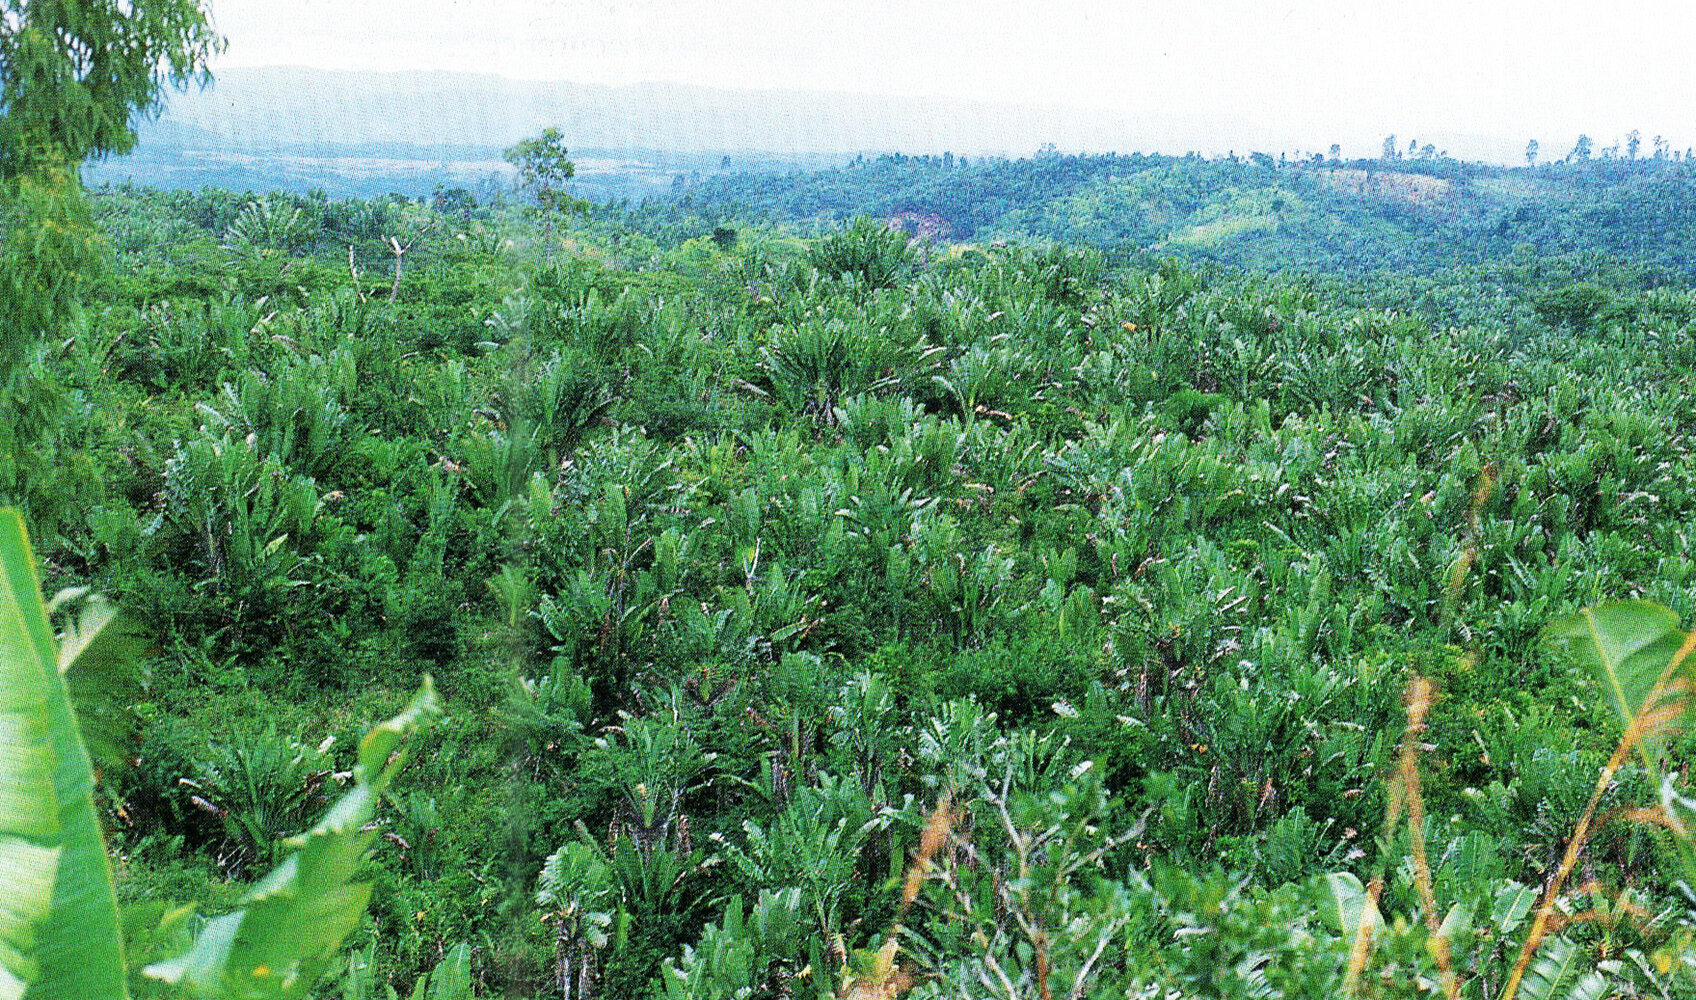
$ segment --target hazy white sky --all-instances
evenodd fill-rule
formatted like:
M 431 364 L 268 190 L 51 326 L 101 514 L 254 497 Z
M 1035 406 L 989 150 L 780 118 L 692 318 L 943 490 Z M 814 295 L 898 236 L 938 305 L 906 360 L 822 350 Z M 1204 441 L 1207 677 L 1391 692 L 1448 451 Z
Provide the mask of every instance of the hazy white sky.
M 725 87 L 931 95 L 1155 113 L 1228 115 L 1310 133 L 1317 148 L 1331 135 L 1437 132 L 1541 139 L 1547 152 L 1558 156 L 1580 131 L 1606 144 L 1630 128 L 1667 136 L 1681 147 L 1696 141 L 1696 4 L 1663 0 L 1616 0 L 1603 4 L 1556 0 L 1298 0 L 847 0 L 212 0 L 213 16 L 230 41 L 222 66 L 299 65 L 346 69 L 446 69 L 588 83 L 670 81 Z

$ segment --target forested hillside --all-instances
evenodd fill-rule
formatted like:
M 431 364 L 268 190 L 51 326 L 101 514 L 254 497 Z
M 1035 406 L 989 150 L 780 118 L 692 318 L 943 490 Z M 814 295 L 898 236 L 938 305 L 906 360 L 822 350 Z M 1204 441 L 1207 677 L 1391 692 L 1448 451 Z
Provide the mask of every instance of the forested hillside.
M 1538 256 L 1586 251 L 1648 264 L 1689 278 L 1696 254 L 1690 222 L 1696 215 L 1696 162 L 1659 149 L 1655 158 L 1627 158 L 1610 149 L 1606 158 L 1572 159 L 1510 169 L 1435 157 L 1343 161 L 1321 157 L 1290 159 L 1262 154 L 1226 159 L 1133 154 L 1069 156 L 1049 153 L 1018 160 L 945 156 L 859 158 L 841 169 L 771 177 L 748 174 L 708 177 L 698 197 L 706 203 L 729 203 L 762 220 L 841 222 L 863 212 L 903 221 L 910 229 L 960 241 L 1019 235 L 1083 244 L 1120 252 L 1146 251 L 1258 269 L 1369 273 L 1389 268 L 1422 272 L 1503 258 L 1523 248 Z
M 1525 209 L 1506 235 L 1486 212 L 1445 223 L 1482 241 L 1452 250 L 1475 265 L 1350 278 L 1369 252 L 1412 262 L 1438 238 L 1405 236 L 1431 210 L 1340 190 L 1344 168 L 1040 157 L 1020 164 L 877 162 L 756 192 L 724 182 L 725 205 L 551 213 L 451 196 L 430 203 L 111 189 L 94 199 L 109 263 L 63 332 L 32 349 L 27 416 L 11 432 L 35 450 L 4 486 L 30 522 L 49 593 L 90 586 L 124 607 L 158 648 L 144 690 L 120 705 L 136 736 L 99 762 L 101 807 L 129 910 L 174 899 L 222 913 L 343 793 L 366 724 L 394 713 L 429 672 L 446 709 L 383 798 L 372 843 L 370 912 L 313 996 L 363 998 L 429 981 L 430 996 L 618 998 L 1480 996 L 1689 996 L 1692 947 L 1681 735 L 1683 632 L 1693 610 L 1695 291 L 1669 278 L 1685 235 L 1670 225 L 1630 260 L 1555 253 L 1609 245 L 1575 241 L 1584 217 L 1661 218 L 1687 182 L 1682 162 L 1518 173 L 1413 174 Z M 1255 274 L 1163 256 L 1233 184 L 1272 221 L 1262 230 L 1218 217 L 1218 260 L 1328 260 L 1342 276 Z M 861 212 L 942 216 L 954 233 L 921 240 L 868 219 L 809 232 L 758 220 Z M 1107 247 L 986 238 L 1013 230 L 1086 237 Z M 1363 223 L 1320 239 L 1321 210 Z M 159 948 L 149 924 L 131 921 L 132 949 Z

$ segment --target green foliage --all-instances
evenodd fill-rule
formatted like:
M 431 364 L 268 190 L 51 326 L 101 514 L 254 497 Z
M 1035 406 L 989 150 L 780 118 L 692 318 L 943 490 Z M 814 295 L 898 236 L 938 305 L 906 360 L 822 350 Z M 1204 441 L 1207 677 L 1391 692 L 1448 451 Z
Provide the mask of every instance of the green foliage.
M 0 230 L 6 235 L 0 257 L 0 334 L 0 372 L 7 379 L 6 398 L 11 399 L 17 391 L 13 381 L 21 376 L 13 370 L 44 332 L 56 330 L 69 316 L 87 277 L 100 260 L 101 240 L 93 226 L 75 170 L 60 164 L 0 178 Z
M 1652 720 L 1668 711 L 1681 712 L 1689 680 L 1676 671 L 1687 653 L 1676 613 L 1647 601 L 1615 603 L 1587 609 L 1549 624 L 1545 634 L 1569 651 L 1577 661 L 1593 672 L 1603 700 L 1623 732 L 1630 732 L 1652 768 L 1660 755 L 1660 732 L 1667 724 Z
M 926 373 L 934 369 L 936 350 L 898 330 L 870 327 L 838 318 L 807 318 L 794 328 L 773 328 L 770 344 L 762 352 L 762 369 L 774 396 L 795 412 L 807 414 L 826 424 L 834 420 L 838 404 L 853 396 L 888 393 L 919 384 Z
M 676 962 L 669 961 L 657 981 L 653 996 L 667 1000 L 732 1000 L 761 993 L 792 995 L 796 980 L 808 975 L 823 976 L 823 972 L 796 960 L 808 953 L 808 937 L 802 921 L 805 910 L 799 890 L 763 892 L 749 913 L 739 897 L 730 901 L 720 921 L 705 928 L 698 946 L 686 946 Z M 818 939 L 811 939 L 811 954 L 819 955 Z M 830 995 L 821 989 L 819 996 Z
M 903 231 L 861 215 L 845 228 L 818 241 L 809 252 L 808 263 L 830 279 L 853 279 L 866 289 L 894 288 L 909 275 L 917 254 Z
M 556 127 L 547 127 L 537 136 L 523 140 L 506 150 L 503 155 L 504 159 L 518 171 L 520 188 L 532 194 L 543 208 L 549 211 L 570 206 L 574 201 L 564 196 L 563 185 L 575 175 L 575 166 L 568 158 L 561 131 Z
M 462 942 L 448 949 L 436 966 L 427 974 L 418 978 L 409 996 L 410 1000 L 470 1000 L 474 997 L 470 946 Z M 342 983 L 342 1000 L 400 1000 L 393 986 L 379 980 L 376 949 L 374 941 L 370 946 L 351 955 Z
M 179 779 L 193 807 L 216 814 L 230 845 L 224 861 L 239 869 L 269 861 L 287 836 L 301 831 L 325 799 L 322 794 L 334 771 L 329 742 L 316 747 L 305 746 L 269 728 L 235 742 L 210 745 L 194 776 Z
M 186 556 L 197 567 L 196 586 L 230 597 L 223 605 L 236 613 L 233 623 L 239 628 L 251 626 L 254 616 L 286 605 L 292 592 L 310 583 L 304 558 L 323 499 L 313 480 L 289 472 L 278 458 L 262 453 L 256 435 L 240 438 L 208 429 L 177 445 L 176 454 L 166 462 L 161 477 L 163 510 L 147 531 Z
M 130 706 L 138 700 L 146 675 L 142 662 L 156 649 L 137 621 L 100 595 L 88 595 L 85 589 L 75 588 L 57 593 L 48 605 L 49 614 L 60 614 L 66 622 L 58 637 L 58 669 L 64 679 L 91 762 L 100 770 L 118 770 L 132 750 L 140 720 Z
M 810 912 L 814 930 L 821 940 L 831 941 L 842 933 L 845 897 L 856 891 L 856 870 L 869 837 L 889 826 L 892 817 L 874 815 L 874 804 L 860 786 L 849 780 L 821 774 L 819 787 L 802 787 L 771 822 L 763 826 L 750 820 L 743 824 L 746 846 L 732 849 L 728 860 L 742 880 L 753 885 L 781 885 L 799 888 L 801 904 Z
M 94 603 L 56 645 L 51 633 L 27 536 L 17 511 L 0 511 L 0 597 L 0 664 L 13 697 L 8 714 L 16 719 L 3 782 L 13 798 L 5 840 L 7 882 L 1 991 L 6 997 L 125 996 L 125 968 L 111 874 L 94 809 L 94 782 L 72 710 L 68 677 L 85 690 L 141 647 L 111 607 Z M 355 787 L 309 832 L 290 842 L 291 855 L 249 894 L 246 909 L 211 921 L 184 956 L 148 966 L 148 974 L 208 997 L 266 997 L 302 995 L 328 967 L 328 960 L 365 910 L 370 886 L 350 881 L 371 837 L 364 829 L 383 790 L 404 762 L 402 744 L 439 706 L 427 677 L 423 690 L 405 712 L 365 735 L 353 773 Z M 168 941 L 189 911 L 148 911 L 157 926 L 148 936 Z
M 0 684 L 7 723 L 0 792 L 5 797 L 0 848 L 5 857 L 6 891 L 0 909 L 0 997 L 20 998 L 123 996 L 124 967 L 111 876 L 93 800 L 93 773 L 74 716 L 42 599 L 38 574 L 20 514 L 4 509 L 0 514 Z M 91 643 L 73 640 L 67 666 Z M 93 638 L 83 630 L 76 639 Z
M 1104 953 L 1142 916 L 1129 891 L 1098 875 L 1098 866 L 1117 841 L 1135 834 L 1110 832 L 1103 824 L 1107 799 L 1085 763 L 1047 789 L 1023 788 L 1011 793 L 1013 774 L 995 780 L 971 799 L 975 844 L 961 838 L 962 850 L 950 851 L 931 885 L 933 906 L 958 915 L 956 921 L 934 923 L 917 953 L 938 970 L 945 989 L 982 989 L 1011 997 L 1094 994 Z M 995 850 L 990 864 L 984 850 Z
M 301 209 L 285 200 L 263 197 L 247 204 L 230 224 L 225 237 L 226 244 L 239 255 L 258 257 L 281 255 L 288 256 L 300 251 L 313 233 L 303 218 Z
M 470 947 L 463 942 L 448 951 L 427 977 L 418 979 L 410 996 L 412 1000 L 470 1000 L 474 996 L 471 977 Z
M 583 842 L 566 843 L 546 860 L 539 876 L 536 903 L 555 927 L 555 976 L 562 993 L 592 996 L 596 977 L 596 953 L 608 946 L 621 903 L 617 879 L 602 854 Z
M 0 12 L 0 150 L 0 177 L 10 180 L 42 163 L 76 164 L 92 155 L 129 152 L 135 141 L 131 116 L 152 110 L 164 86 L 204 79 L 206 60 L 223 45 L 212 32 L 205 7 L 195 0 L 157 0 L 125 5 L 90 0 L 49 4 L 8 2 Z
M 14 399 L 14 365 L 42 333 L 54 333 L 70 312 L 81 282 L 97 258 L 97 236 L 89 221 L 76 169 L 89 157 L 130 151 L 136 139 L 131 119 L 154 109 L 165 86 L 204 78 L 206 62 L 223 44 L 210 28 L 208 14 L 199 0 L 141 0 L 135 3 L 89 0 L 49 3 L 8 0 L 0 9 L 0 231 L 5 237 L 0 255 L 0 402 Z
M 357 879 L 358 866 L 375 835 L 363 829 L 373 816 L 383 792 L 404 763 L 402 748 L 411 735 L 441 709 L 428 677 L 421 692 L 403 712 L 369 731 L 361 741 L 352 775 L 354 785 L 312 829 L 285 842 L 291 854 L 247 894 L 239 911 L 210 920 L 196 937 L 193 947 L 179 956 L 147 966 L 146 975 L 179 986 L 193 996 L 257 998 L 301 996 L 328 970 L 343 940 L 356 927 L 370 899 L 371 885 Z
M 1683 692 L 1646 693 L 1679 646 L 1696 568 L 1683 550 L 1696 515 L 1685 292 L 1572 259 L 1525 257 L 1436 276 L 1382 273 L 1370 283 L 1251 275 L 1043 244 L 920 249 L 874 220 L 809 239 L 740 219 L 596 209 L 530 251 L 547 220 L 519 209 L 130 191 L 99 196 L 116 263 L 61 339 L 30 354 L 34 419 L 57 438 L 51 468 L 20 464 L 53 587 L 105 589 L 137 617 L 97 634 L 159 636 L 150 681 L 110 693 L 106 711 L 142 724 L 140 741 L 101 759 L 98 803 L 115 835 L 121 899 L 204 898 L 220 914 L 254 889 L 240 881 L 286 859 L 349 780 L 355 726 L 425 662 L 455 711 L 415 756 L 415 777 L 329 882 L 369 885 L 369 925 L 328 921 L 296 987 L 344 935 L 360 947 L 342 992 L 614 996 L 1031 996 L 1337 996 L 1363 924 L 1372 944 L 1358 975 L 1362 994 L 1442 995 L 1441 938 L 1466 995 L 1498 996 L 1572 844 L 1578 854 L 1526 965 L 1519 995 L 1604 979 L 1615 993 L 1677 996 L 1691 984 L 1683 835 L 1696 821 L 1682 774 L 1624 756 L 1589 809 L 1622 727 Z M 1441 689 L 1419 741 L 1424 863 L 1388 811 L 1409 801 L 1394 781 L 1409 670 Z M 142 965 L 184 953 L 192 921 L 157 906 L 124 922 Z M 1540 317 L 1535 295 L 1585 280 L 1610 297 L 1583 330 Z M 1287 185 L 1282 210 L 1245 188 L 1213 222 L 1305 213 L 1316 201 L 1273 168 Z M 377 239 L 417 233 L 394 303 L 367 278 L 392 264 Z M 1691 743 L 1668 711 L 1633 744 L 1677 762 Z M 1182 173 L 1100 183 L 1152 199 Z M 67 602 L 60 628 L 79 637 L 101 622 Z M 79 713 L 100 673 L 66 675 Z M 1551 621 L 1564 655 L 1538 641 Z
M 1565 287 L 1548 289 L 1539 294 L 1533 303 L 1538 315 L 1552 325 L 1560 325 L 1577 330 L 1587 329 L 1603 310 L 1609 301 L 1609 296 L 1605 290 L 1587 282 L 1580 282 Z

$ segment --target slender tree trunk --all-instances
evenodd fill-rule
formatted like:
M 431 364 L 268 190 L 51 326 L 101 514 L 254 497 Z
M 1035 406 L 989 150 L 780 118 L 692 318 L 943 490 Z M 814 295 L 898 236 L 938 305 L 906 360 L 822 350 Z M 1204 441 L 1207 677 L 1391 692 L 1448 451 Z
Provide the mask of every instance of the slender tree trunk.
M 578 995 L 577 1000 L 593 1000 L 593 981 L 596 973 L 595 962 L 595 953 L 585 940 L 579 942 L 580 953 L 578 965 Z
M 410 247 L 410 241 L 404 248 L 392 235 L 388 240 L 394 259 L 394 272 L 390 292 L 389 301 L 392 305 L 397 299 L 402 277 L 402 263 L 404 254 Z
M 555 955 L 555 975 L 562 1000 L 572 1000 L 572 966 L 570 942 L 562 927 L 556 938 Z

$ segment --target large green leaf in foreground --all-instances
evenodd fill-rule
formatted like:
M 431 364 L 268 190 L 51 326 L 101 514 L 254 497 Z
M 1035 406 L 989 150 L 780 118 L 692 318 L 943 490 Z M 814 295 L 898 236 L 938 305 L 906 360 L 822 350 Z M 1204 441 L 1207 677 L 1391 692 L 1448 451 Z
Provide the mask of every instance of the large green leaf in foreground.
M 1568 650 L 1600 683 L 1603 700 L 1649 761 L 1654 762 L 1659 756 L 1666 729 L 1677 721 L 1688 693 L 1674 661 L 1686 638 L 1675 612 L 1649 601 L 1634 600 L 1605 603 L 1556 620 L 1544 631 L 1549 639 Z
M 75 606 L 58 638 L 58 669 L 64 680 L 81 736 L 97 775 L 126 767 L 138 732 L 138 720 L 130 707 L 142 699 L 143 662 L 155 649 L 139 622 L 100 595 L 89 595 L 85 587 L 59 593 L 48 605 L 49 614 L 64 613 L 67 605 Z
M 102 1000 L 126 996 L 123 956 L 110 870 L 92 800 L 93 776 L 62 678 L 26 530 L 18 512 L 0 509 L 0 888 L 0 1000 Z
M 365 829 L 385 788 L 403 764 L 402 742 L 440 708 L 428 677 L 420 693 L 403 713 L 371 730 L 361 742 L 354 786 L 313 829 L 286 842 L 295 851 L 246 896 L 243 909 L 208 922 L 190 949 L 175 958 L 146 967 L 146 975 L 179 986 L 195 996 L 255 1000 L 303 996 L 335 960 L 342 941 L 361 919 L 372 891 L 369 883 L 354 881 L 374 833 Z

